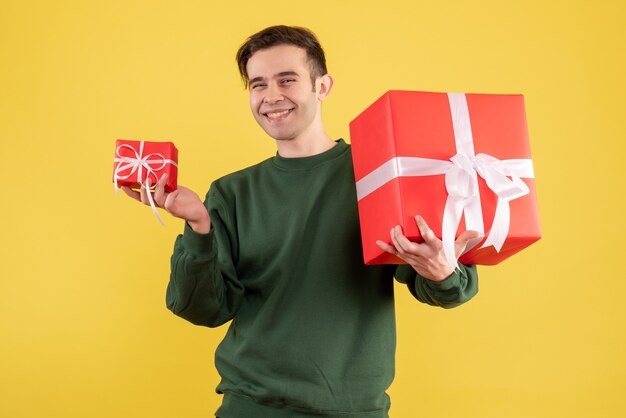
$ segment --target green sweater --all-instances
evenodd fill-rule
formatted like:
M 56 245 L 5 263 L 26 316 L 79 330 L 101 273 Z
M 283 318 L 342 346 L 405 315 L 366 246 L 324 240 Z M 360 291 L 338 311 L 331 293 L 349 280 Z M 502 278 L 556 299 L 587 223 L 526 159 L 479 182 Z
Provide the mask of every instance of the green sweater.
M 226 335 L 216 351 L 216 366 L 222 378 L 216 391 L 225 395 L 217 415 L 224 418 L 265 418 L 325 416 L 332 417 L 387 417 L 390 404 L 386 391 L 394 377 L 395 329 L 393 277 L 406 284 L 413 295 L 422 302 L 447 308 L 456 306 L 470 299 L 477 291 L 476 268 L 464 266 L 439 284 L 420 277 L 409 266 L 363 265 L 356 196 L 350 146 L 340 139 L 335 146 L 322 154 L 301 158 L 284 158 L 277 155 L 256 165 L 223 177 L 212 184 L 205 201 L 212 223 L 211 231 L 205 235 L 195 233 L 188 227 L 176 240 L 166 298 L 168 309 L 195 324 L 214 327 L 232 320 Z

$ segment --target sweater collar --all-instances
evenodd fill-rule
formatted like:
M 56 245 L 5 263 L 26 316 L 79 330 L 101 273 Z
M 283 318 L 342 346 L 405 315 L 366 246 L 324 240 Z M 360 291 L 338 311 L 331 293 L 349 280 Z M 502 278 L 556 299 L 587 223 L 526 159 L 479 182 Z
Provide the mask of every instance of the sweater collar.
M 275 158 L 274 156 L 272 159 L 273 164 L 281 168 L 289 170 L 293 170 L 310 169 L 320 164 L 333 159 L 344 153 L 349 147 L 342 138 L 336 141 L 336 145 L 331 148 L 330 149 L 319 154 L 305 157 L 287 158 L 280 156 L 277 151 Z

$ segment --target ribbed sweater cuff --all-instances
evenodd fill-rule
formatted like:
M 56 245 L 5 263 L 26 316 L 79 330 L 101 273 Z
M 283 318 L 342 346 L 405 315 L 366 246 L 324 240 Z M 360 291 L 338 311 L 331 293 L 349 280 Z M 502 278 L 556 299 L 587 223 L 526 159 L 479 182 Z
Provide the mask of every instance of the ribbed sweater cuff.
M 182 238 L 182 242 L 183 246 L 188 252 L 198 256 L 211 257 L 215 251 L 215 244 L 214 231 L 213 227 L 207 234 L 201 234 L 194 231 L 186 221 Z
M 463 272 L 459 269 L 464 268 L 461 266 L 457 269 L 447 277 L 443 280 L 439 281 L 435 281 L 429 280 L 424 278 L 424 279 L 430 288 L 437 291 L 443 291 L 452 289 L 460 286 L 460 279 Z

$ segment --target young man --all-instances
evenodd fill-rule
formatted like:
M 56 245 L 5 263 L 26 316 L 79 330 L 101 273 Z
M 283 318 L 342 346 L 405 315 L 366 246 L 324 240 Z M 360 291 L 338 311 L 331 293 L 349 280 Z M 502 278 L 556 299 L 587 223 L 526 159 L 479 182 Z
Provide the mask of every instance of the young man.
M 342 140 L 334 141 L 324 131 L 320 107 L 331 91 L 334 82 L 327 72 L 323 50 L 315 36 L 304 28 L 275 26 L 251 36 L 242 46 L 237 55 L 240 72 L 249 90 L 252 115 L 265 132 L 276 141 L 278 153 L 273 157 L 213 182 L 203 204 L 195 193 L 181 186 L 173 193 L 164 193 L 164 177 L 157 183 L 153 200 L 174 216 L 187 220 L 184 233 L 177 238 L 171 262 L 171 275 L 166 297 L 169 310 L 195 324 L 214 327 L 231 321 L 227 334 L 216 351 L 216 366 L 222 378 L 216 390 L 225 395 L 216 415 L 223 418 L 340 417 L 387 417 L 391 401 L 385 392 L 394 378 L 395 332 L 393 277 L 407 285 L 410 292 L 421 302 L 450 308 L 469 300 L 478 291 L 475 268 L 461 265 L 456 272 L 447 262 L 440 242 L 420 217 L 415 219 L 426 242 L 419 244 L 408 241 L 398 226 L 390 231 L 392 246 L 380 241 L 378 245 L 408 262 L 401 266 L 365 266 L 363 262 L 350 146 Z M 457 257 L 476 233 L 468 231 L 457 239 Z M 125 189 L 128 195 L 147 204 L 146 190 L 140 193 Z

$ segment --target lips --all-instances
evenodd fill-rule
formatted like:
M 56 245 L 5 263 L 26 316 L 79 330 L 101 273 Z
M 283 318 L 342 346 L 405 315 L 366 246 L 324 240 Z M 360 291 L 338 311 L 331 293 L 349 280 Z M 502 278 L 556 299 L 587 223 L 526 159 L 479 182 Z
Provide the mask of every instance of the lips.
M 291 109 L 277 110 L 273 110 L 269 112 L 262 113 L 265 117 L 271 121 L 278 121 L 283 119 L 287 117 L 294 109 L 293 108 Z

